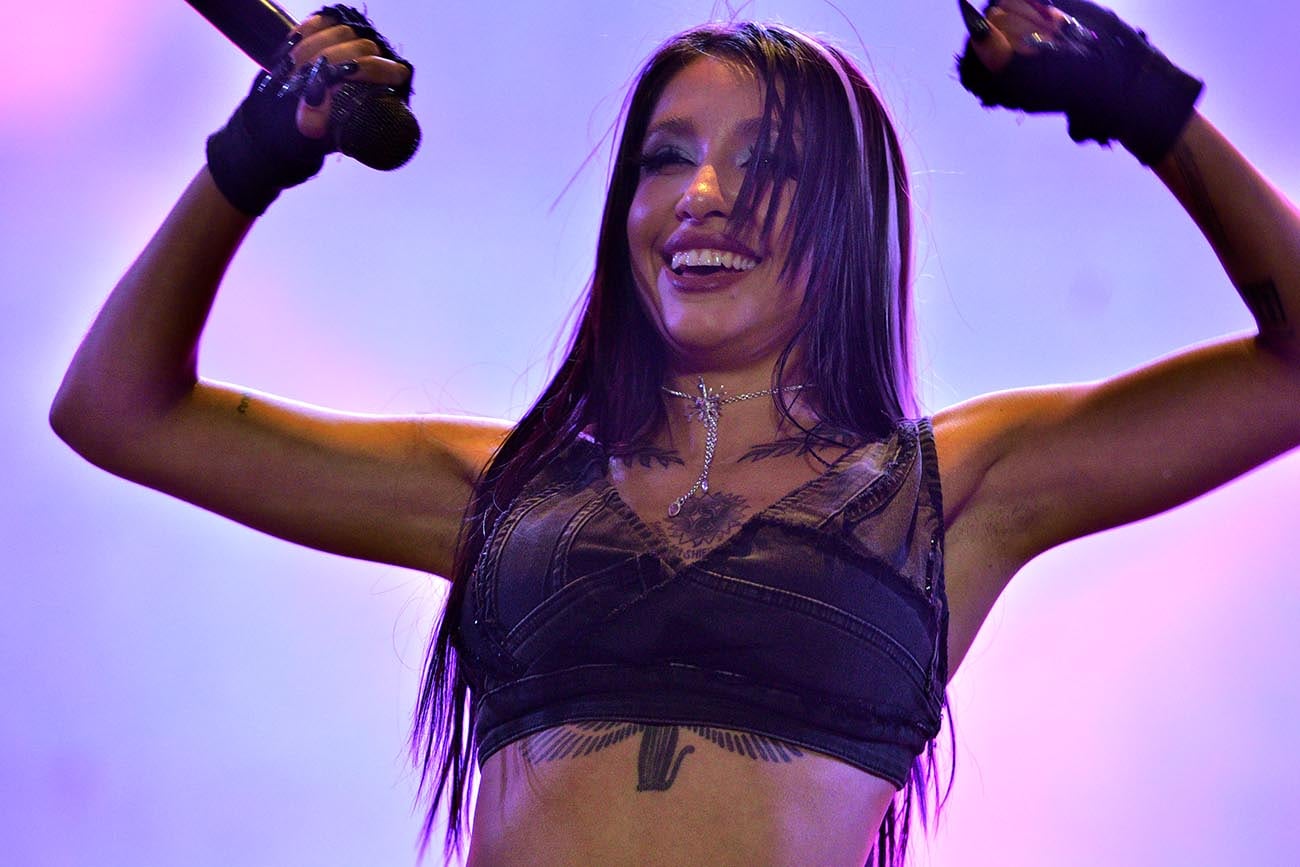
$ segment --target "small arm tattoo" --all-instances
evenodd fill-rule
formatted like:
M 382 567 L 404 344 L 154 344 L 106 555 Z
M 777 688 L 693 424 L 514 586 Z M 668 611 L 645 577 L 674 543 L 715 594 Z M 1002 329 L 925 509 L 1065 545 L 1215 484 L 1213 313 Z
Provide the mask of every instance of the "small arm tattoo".
M 251 396 L 245 393 L 246 394 L 241 394 L 241 399 L 236 409 L 239 414 L 246 415 L 251 404 Z

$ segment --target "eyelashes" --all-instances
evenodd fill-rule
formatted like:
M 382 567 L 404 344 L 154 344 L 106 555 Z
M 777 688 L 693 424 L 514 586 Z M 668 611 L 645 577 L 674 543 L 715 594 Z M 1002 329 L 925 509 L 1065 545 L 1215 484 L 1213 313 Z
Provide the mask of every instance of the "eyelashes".
M 676 167 L 694 167 L 694 160 L 683 151 L 675 147 L 663 147 L 645 153 L 638 157 L 636 163 L 642 175 L 653 175 L 666 173 Z M 783 180 L 792 180 L 798 177 L 799 155 L 789 157 L 770 151 L 760 157 L 761 166 L 773 178 Z M 752 157 L 752 150 L 747 150 L 737 164 L 737 168 L 744 170 L 748 168 Z
M 675 166 L 688 166 L 692 163 L 685 154 L 675 148 L 661 148 L 641 155 L 637 161 L 642 174 L 659 174 Z

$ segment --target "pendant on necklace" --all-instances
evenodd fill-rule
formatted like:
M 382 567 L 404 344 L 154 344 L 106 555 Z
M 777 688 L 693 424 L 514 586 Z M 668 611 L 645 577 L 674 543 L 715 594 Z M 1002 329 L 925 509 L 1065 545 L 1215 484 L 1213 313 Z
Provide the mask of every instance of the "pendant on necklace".
M 663 386 L 662 390 L 671 396 L 691 401 L 694 409 L 687 412 L 687 419 L 696 418 L 705 425 L 705 442 L 703 467 L 700 475 L 688 491 L 668 506 L 667 514 L 671 518 L 676 517 L 681 511 L 683 504 L 698 492 L 709 492 L 709 475 L 718 440 L 718 427 L 722 406 L 759 397 L 798 391 L 811 387 L 811 383 L 783 387 L 779 389 L 769 389 L 732 396 L 725 396 L 725 388 L 710 389 L 700 376 L 697 385 L 699 395 L 691 395 Z

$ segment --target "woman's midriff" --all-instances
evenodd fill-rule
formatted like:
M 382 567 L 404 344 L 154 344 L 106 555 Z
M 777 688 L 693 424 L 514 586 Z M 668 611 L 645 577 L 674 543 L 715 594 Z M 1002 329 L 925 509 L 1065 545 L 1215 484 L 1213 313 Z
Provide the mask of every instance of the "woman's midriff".
M 706 729 L 704 734 L 685 726 L 627 726 L 618 742 L 581 752 L 599 741 L 583 740 L 577 727 L 559 727 L 512 744 L 491 755 L 482 768 L 467 867 L 582 865 L 654 867 L 712 865 L 862 867 L 895 789 L 890 783 L 828 756 L 766 740 L 761 750 L 744 746 L 754 736 Z M 653 754 L 666 744 L 671 761 L 652 768 Z

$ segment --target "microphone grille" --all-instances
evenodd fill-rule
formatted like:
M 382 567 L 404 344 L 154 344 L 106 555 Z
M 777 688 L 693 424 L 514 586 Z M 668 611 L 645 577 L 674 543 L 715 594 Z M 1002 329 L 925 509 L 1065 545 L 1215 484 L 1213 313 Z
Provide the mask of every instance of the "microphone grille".
M 390 87 L 347 81 L 332 96 L 330 122 L 337 150 L 372 168 L 387 171 L 403 166 L 415 153 L 422 138 L 419 125 L 408 105 Z

